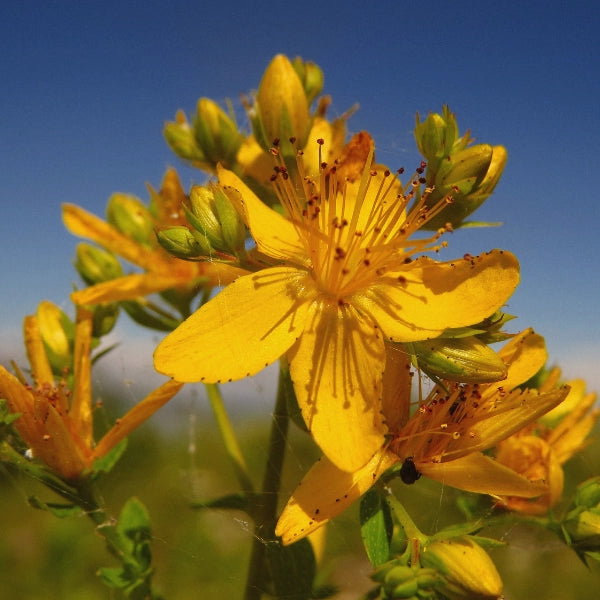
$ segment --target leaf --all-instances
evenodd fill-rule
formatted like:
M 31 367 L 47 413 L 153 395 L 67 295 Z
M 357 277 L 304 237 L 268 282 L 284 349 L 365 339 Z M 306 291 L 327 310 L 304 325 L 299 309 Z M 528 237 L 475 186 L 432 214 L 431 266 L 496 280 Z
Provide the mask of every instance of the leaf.
M 390 509 L 388 504 L 378 489 L 372 488 L 362 497 L 360 505 L 360 512 L 361 534 L 366 552 L 371 563 L 376 567 L 388 561 L 390 552 L 390 545 L 392 536 L 393 524 Z
M 28 503 L 34 508 L 47 511 L 60 518 L 65 518 L 74 515 L 78 515 L 82 513 L 82 509 L 78 506 L 73 504 L 45 502 L 34 496 L 28 497 Z
M 146 508 L 138 498 L 132 496 L 125 504 L 121 511 L 116 529 L 119 534 L 125 536 L 134 541 L 137 541 L 151 538 L 151 529 L 149 515 Z
M 94 478 L 101 473 L 109 473 L 125 452 L 127 445 L 127 438 L 125 438 L 113 448 L 105 455 L 95 460 L 93 466 Z
M 275 597 L 290 600 L 308 600 L 313 597 L 312 591 L 316 568 L 316 563 L 311 543 L 305 538 L 294 544 L 288 546 L 284 546 L 278 543 L 267 544 L 266 552 L 267 564 L 274 588 Z

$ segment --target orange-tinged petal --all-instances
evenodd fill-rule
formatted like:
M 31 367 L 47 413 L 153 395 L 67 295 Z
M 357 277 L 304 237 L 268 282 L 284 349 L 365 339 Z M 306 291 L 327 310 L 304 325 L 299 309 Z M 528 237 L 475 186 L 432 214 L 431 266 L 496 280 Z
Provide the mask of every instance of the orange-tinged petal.
M 313 532 L 331 519 L 340 514 L 369 489 L 373 486 L 382 473 L 400 460 L 396 455 L 381 448 L 363 467 L 354 472 L 342 471 L 324 456 L 310 469 L 294 492 L 283 511 L 276 526 L 275 534 L 282 537 L 283 544 L 290 544 Z
M 35 420 L 33 415 L 34 399 L 32 393 L 13 375 L 0 364 L 0 397 L 6 400 L 9 408 L 12 413 L 20 413 L 21 415 L 15 423 L 16 427 L 24 441 L 28 444 L 34 439 L 42 435 L 40 426 Z
M 152 270 L 157 261 L 164 261 L 164 254 L 160 250 L 152 251 L 124 235 L 107 222 L 75 205 L 69 204 L 63 204 L 63 221 L 67 229 L 75 235 L 94 241 L 106 249 L 147 270 Z
M 464 435 L 450 442 L 447 446 L 443 460 L 453 460 L 474 451 L 481 451 L 491 447 L 540 417 L 564 399 L 568 392 L 568 386 L 564 386 L 553 391 L 540 394 L 535 390 L 529 389 L 522 391 L 518 390 L 500 399 L 468 427 L 468 435 Z
M 135 405 L 125 416 L 118 420 L 112 428 L 107 432 L 94 449 L 92 453 L 92 459 L 100 458 L 108 452 L 151 416 L 177 393 L 185 384 L 171 380 L 165 383 L 145 397 L 142 401 Z
M 380 331 L 367 319 L 363 317 L 350 305 L 337 305 L 321 299 L 313 304 L 307 319 L 307 325 L 300 339 L 288 354 L 291 376 L 299 405 L 306 423 L 316 442 L 328 458 L 343 470 L 353 471 L 363 466 L 384 443 L 384 435 L 388 431 L 382 419 L 382 374 L 385 363 L 385 350 Z
M 161 342 L 154 355 L 154 363 L 157 370 L 180 381 L 217 383 L 240 379 L 256 373 L 283 355 L 299 337 L 303 330 L 309 305 L 314 298 L 315 291 L 312 278 L 306 272 L 287 267 L 268 268 L 239 278 L 197 311 Z
M 224 186 L 233 188 L 240 194 L 227 194 L 231 201 L 235 204 L 238 211 L 242 216 L 253 236 L 260 251 L 276 259 L 289 260 L 300 263 L 305 256 L 305 251 L 297 232 L 292 222 L 270 208 L 261 201 L 240 178 L 230 171 L 218 166 L 219 182 Z
M 498 353 L 499 355 L 508 366 L 508 377 L 501 382 L 502 387 L 506 390 L 511 390 L 527 381 L 537 373 L 544 365 L 547 359 L 547 353 L 544 338 L 529 328 L 520 333 L 508 341 Z M 489 390 L 493 390 L 493 386 L 490 386 Z
M 420 463 L 415 457 L 415 465 L 422 474 L 441 483 L 471 492 L 495 495 L 508 495 L 528 498 L 540 496 L 548 490 L 547 485 L 542 482 L 532 482 L 512 470 L 489 457 L 477 452 L 449 462 L 439 463 Z
M 72 404 L 69 414 L 77 431 L 87 447 L 91 447 L 93 439 L 92 395 L 91 388 L 91 345 L 93 322 L 93 313 L 80 307 L 77 310 L 74 355 L 74 384 Z
M 501 308 L 519 283 L 519 269 L 517 259 L 509 252 L 495 250 L 477 257 L 472 257 L 454 262 L 438 263 L 425 257 L 421 257 L 404 268 L 385 277 L 362 293 L 355 296 L 351 301 L 370 314 L 382 329 L 387 340 L 403 342 L 417 341 L 437 336 L 447 328 L 467 326 L 482 320 Z
M 405 349 L 401 346 L 386 344 L 386 352 L 385 371 L 383 377 L 383 389 L 382 406 L 388 428 L 392 431 L 397 431 L 406 423 L 409 417 L 410 409 L 412 381 L 411 360 Z
M 24 317 L 24 337 L 27 355 L 31 368 L 33 378 L 36 384 L 40 386 L 45 383 L 54 383 L 54 376 L 44 346 L 37 317 L 33 315 Z

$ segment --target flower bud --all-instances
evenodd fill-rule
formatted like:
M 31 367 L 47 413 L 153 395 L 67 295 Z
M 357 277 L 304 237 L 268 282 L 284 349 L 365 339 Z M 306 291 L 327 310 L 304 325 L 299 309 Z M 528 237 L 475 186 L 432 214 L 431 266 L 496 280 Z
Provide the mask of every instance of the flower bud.
M 197 105 L 197 115 L 194 121 L 194 133 L 198 145 L 206 159 L 210 163 L 213 171 L 217 163 L 221 163 L 225 168 L 231 168 L 235 163 L 236 156 L 243 138 L 239 132 L 236 124 L 215 102 L 207 98 L 201 98 Z
M 117 258 L 111 252 L 86 243 L 79 243 L 76 248 L 76 256 L 74 266 L 86 284 L 91 285 L 105 281 L 115 279 L 123 275 L 122 267 Z
M 188 211 L 188 219 L 195 229 L 206 238 L 212 247 L 217 250 L 234 256 L 243 250 L 245 241 L 245 228 L 242 220 L 228 197 L 228 193 L 238 193 L 231 189 L 225 191 L 220 185 L 213 185 L 209 187 L 195 186 L 190 191 L 190 201 L 191 211 Z
M 106 304 L 98 304 L 93 307 L 92 332 L 92 337 L 99 338 L 110 333 L 116 324 L 119 314 L 119 303 L 108 303 Z
M 442 164 L 437 172 L 435 182 L 435 186 L 442 189 L 441 193 L 448 190 L 458 189 L 461 194 L 468 194 L 473 190 L 477 183 L 482 181 L 486 174 L 491 163 L 493 151 L 492 146 L 485 144 L 480 144 L 468 147 L 461 151 L 448 157 Z
M 375 581 L 381 584 L 381 598 L 392 600 L 393 599 L 429 598 L 433 591 L 440 582 L 440 578 L 434 570 L 420 567 L 418 564 L 413 566 L 407 566 L 399 559 L 395 559 L 385 564 L 380 566 L 371 577 Z
M 195 235 L 186 226 L 172 226 L 158 231 L 156 235 L 159 243 L 168 253 L 178 258 L 187 259 L 192 259 L 210 255 L 213 251 L 207 239 L 199 235 Z
M 292 64 L 302 83 L 307 97 L 308 104 L 311 104 L 314 99 L 321 93 L 324 82 L 324 76 L 323 72 L 318 65 L 310 61 L 304 62 L 300 57 L 296 57 L 293 61 Z
M 163 133 L 168 145 L 176 155 L 185 160 L 190 161 L 196 166 L 200 168 L 208 168 L 208 162 L 195 137 L 194 130 L 189 123 L 182 111 L 178 111 L 175 122 L 166 122 Z
M 584 547 L 598 549 L 600 545 L 600 508 L 593 508 L 593 509 L 581 511 L 574 511 L 572 515 L 569 515 L 562 525 L 568 534 L 572 543 L 580 548 Z
M 435 113 L 430 113 L 425 121 L 421 122 L 418 113 L 416 117 L 416 126 L 414 132 L 415 139 L 419 150 L 431 168 L 437 169 L 442 159 L 453 151 L 465 147 L 468 139 L 468 133 L 462 138 L 458 138 L 458 127 L 454 113 L 451 113 L 448 107 L 444 106 L 442 115 Z
M 415 358 L 415 366 L 421 369 L 427 374 L 439 378 L 467 383 L 479 383 L 499 381 L 507 377 L 507 367 L 497 353 L 474 336 L 458 338 L 435 338 L 427 341 L 404 344 Z
M 72 364 L 73 341 L 75 333 L 75 328 L 73 323 L 69 318 L 59 307 L 48 301 L 42 301 L 39 305 L 37 311 L 37 318 L 39 325 L 40 333 L 45 346 L 47 355 L 54 373 L 59 374 L 66 368 L 70 368 Z
M 583 482 L 577 486 L 574 498 L 574 501 L 577 507 L 594 508 L 600 508 L 600 477 L 593 477 Z
M 152 247 L 154 240 L 154 220 L 151 214 L 145 205 L 137 197 L 127 194 L 117 193 L 110 196 L 107 206 L 107 221 L 113 225 L 122 233 L 128 236 L 146 247 Z
M 435 570 L 443 577 L 439 589 L 447 598 L 487 600 L 496 600 L 502 596 L 502 582 L 495 566 L 486 552 L 468 536 L 462 536 L 448 540 L 440 540 L 434 541 L 427 545 L 421 555 L 420 560 L 422 565 Z
M 273 140 L 287 140 L 293 137 L 299 147 L 304 147 L 310 125 L 310 119 L 308 98 L 301 80 L 288 58 L 281 54 L 274 57 L 264 74 L 257 93 L 255 104 L 251 113 L 251 117 L 254 133 L 257 140 L 265 149 L 269 149 L 273 144 Z

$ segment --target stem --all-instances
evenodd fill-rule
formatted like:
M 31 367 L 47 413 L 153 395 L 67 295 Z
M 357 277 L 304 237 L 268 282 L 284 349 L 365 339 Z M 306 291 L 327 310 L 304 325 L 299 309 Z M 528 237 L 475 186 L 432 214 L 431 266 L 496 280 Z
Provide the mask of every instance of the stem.
M 238 480 L 243 491 L 247 494 L 254 493 L 253 485 L 249 476 L 247 467 L 232 426 L 227 412 L 225 408 L 220 390 L 216 384 L 205 384 L 205 386 L 212 409 L 228 455 L 233 465 Z
M 419 542 L 423 542 L 427 540 L 428 536 L 424 535 L 418 528 L 400 501 L 390 493 L 387 498 L 389 504 L 408 538 L 418 540 Z
M 287 435 L 289 424 L 289 417 L 287 411 L 287 398 L 285 378 L 280 371 L 276 402 L 271 427 L 266 465 L 259 505 L 256 506 L 255 519 L 255 528 L 245 592 L 244 600 L 261 600 L 265 569 L 266 544 L 264 540 L 272 537 L 276 519 L 282 468 L 287 441 Z

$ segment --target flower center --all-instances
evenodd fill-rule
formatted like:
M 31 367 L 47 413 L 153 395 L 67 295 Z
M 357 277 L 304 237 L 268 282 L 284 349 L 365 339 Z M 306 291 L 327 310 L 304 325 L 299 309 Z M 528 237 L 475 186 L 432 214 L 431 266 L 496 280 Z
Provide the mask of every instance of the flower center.
M 301 150 L 297 154 L 293 172 L 289 171 L 280 157 L 272 179 L 278 198 L 288 217 L 294 225 L 305 250 L 302 263 L 309 268 L 323 293 L 340 301 L 369 286 L 376 280 L 385 277 L 398 278 L 398 273 L 414 254 L 426 251 L 438 251 L 440 247 L 436 242 L 449 226 L 424 239 L 408 239 L 452 200 L 446 197 L 431 208 L 426 205 L 430 190 L 422 191 L 424 162 L 407 185 L 403 186 L 398 178 L 401 170 L 394 176 L 385 167 L 373 166 L 373 146 L 369 151 L 359 176 L 351 179 L 343 161 L 329 166 L 320 160 L 323 140 L 319 140 L 319 175 L 317 179 L 306 176 Z M 273 153 L 278 158 L 280 153 L 274 148 Z

